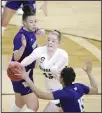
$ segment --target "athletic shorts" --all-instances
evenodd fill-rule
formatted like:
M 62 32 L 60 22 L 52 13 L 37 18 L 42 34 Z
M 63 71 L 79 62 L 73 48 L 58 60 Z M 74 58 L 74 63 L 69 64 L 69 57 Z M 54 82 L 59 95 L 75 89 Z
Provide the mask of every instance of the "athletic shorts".
M 20 81 L 11 81 L 13 86 L 13 89 L 15 93 L 19 93 L 23 96 L 24 95 L 26 95 L 33 92 L 30 88 L 25 81 L 26 80 L 22 80 Z M 32 81 L 34 82 L 33 79 L 33 68 L 30 72 L 29 76 Z
M 20 1 L 22 0 L 16 1 L 12 0 L 8 0 L 6 3 L 6 7 L 7 7 L 14 10 L 18 10 L 21 6 L 21 5 L 25 6 L 23 5 L 30 5 L 34 12 L 36 12 L 36 1 L 34 0 L 30 0 L 22 1 L 24 0 Z

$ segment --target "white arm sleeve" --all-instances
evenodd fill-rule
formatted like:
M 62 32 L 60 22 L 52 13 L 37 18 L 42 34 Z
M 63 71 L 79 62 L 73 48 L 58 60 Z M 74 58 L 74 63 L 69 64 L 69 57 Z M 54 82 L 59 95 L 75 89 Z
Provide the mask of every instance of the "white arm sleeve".
M 26 66 L 30 64 L 34 61 L 40 58 L 41 50 L 40 52 L 40 47 L 39 47 L 35 49 L 34 49 L 32 53 L 24 59 L 22 60 L 21 64 L 24 66 Z

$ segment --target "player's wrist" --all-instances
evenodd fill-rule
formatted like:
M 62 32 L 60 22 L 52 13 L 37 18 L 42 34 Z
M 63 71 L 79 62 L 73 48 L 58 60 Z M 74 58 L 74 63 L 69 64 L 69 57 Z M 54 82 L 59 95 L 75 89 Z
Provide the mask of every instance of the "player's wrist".
M 39 28 L 36 30 L 36 34 L 39 36 L 44 36 L 45 34 L 45 30 L 43 28 Z
M 22 48 L 25 49 L 26 45 L 22 44 Z
M 24 63 L 22 62 L 20 62 L 20 64 L 21 66 L 25 67 Z
M 28 75 L 24 76 L 23 79 L 27 82 L 28 82 L 30 78 L 29 77 Z

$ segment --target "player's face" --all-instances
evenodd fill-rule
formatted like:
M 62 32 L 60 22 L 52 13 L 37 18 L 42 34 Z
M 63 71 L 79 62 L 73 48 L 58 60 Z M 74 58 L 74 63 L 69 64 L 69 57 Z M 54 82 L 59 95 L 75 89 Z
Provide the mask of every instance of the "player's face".
M 35 16 L 28 16 L 24 23 L 24 26 L 30 31 L 35 31 L 36 29 L 37 24 L 37 20 Z
M 51 34 L 51 32 L 48 36 L 48 40 L 47 44 L 48 50 L 52 50 L 51 51 L 56 49 L 57 48 L 58 48 L 59 43 L 57 35 Z

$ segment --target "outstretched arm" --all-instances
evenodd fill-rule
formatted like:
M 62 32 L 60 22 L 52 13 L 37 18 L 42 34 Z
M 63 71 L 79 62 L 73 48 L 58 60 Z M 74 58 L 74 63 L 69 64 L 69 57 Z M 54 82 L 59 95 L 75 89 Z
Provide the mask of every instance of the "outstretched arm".
M 45 16 L 48 16 L 48 8 L 47 10 L 48 1 L 44 1 L 43 5 L 39 8 L 42 9 L 44 13 Z
M 32 90 L 37 96 L 39 98 L 49 100 L 53 100 L 54 98 L 52 93 L 50 92 L 45 92 L 39 89 L 30 79 L 31 78 L 25 78 L 25 80 Z
M 40 53 L 39 48 L 35 48 L 37 49 L 34 49 L 32 53 L 24 59 L 22 60 L 21 64 L 24 66 L 26 66 L 30 64 L 34 61 L 38 59 L 39 59 Z
M 20 59 L 24 52 L 26 45 L 26 40 L 24 35 L 23 34 L 21 38 L 17 37 L 14 41 L 14 50 L 15 48 L 18 50 L 16 50 L 13 52 L 15 61 L 21 60 Z M 20 45 L 22 46 L 18 49 L 18 48 Z M 18 43 L 19 43 L 19 44 L 18 45 Z M 20 44 L 20 43 L 21 43 L 22 44 Z M 17 46 L 18 47 L 16 47 L 16 46 Z
M 21 79 L 24 79 L 32 90 L 37 96 L 39 98 L 49 100 L 53 100 L 54 98 L 52 93 L 50 92 L 45 92 L 39 89 L 31 80 L 28 75 L 29 75 L 30 70 L 27 72 L 26 72 L 24 67 L 21 67 L 21 70 L 19 70 L 15 69 L 17 70 L 19 74 L 15 74 L 21 77 L 23 78 Z
M 86 63 L 86 68 L 82 68 L 87 74 L 89 78 L 91 86 L 90 88 L 89 86 L 89 93 L 87 94 L 97 94 L 98 92 L 98 87 L 96 81 L 92 75 L 91 70 L 92 72 L 92 62 L 88 61 Z

